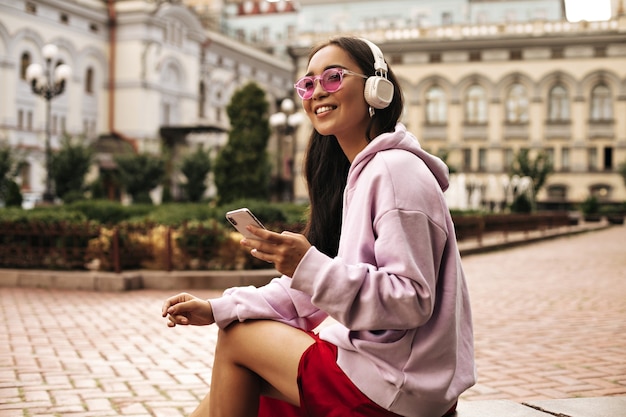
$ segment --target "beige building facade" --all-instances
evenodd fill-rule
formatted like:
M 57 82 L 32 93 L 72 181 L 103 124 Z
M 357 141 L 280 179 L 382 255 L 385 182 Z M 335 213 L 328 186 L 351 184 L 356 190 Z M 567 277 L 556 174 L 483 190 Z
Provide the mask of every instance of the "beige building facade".
M 94 179 L 115 168 L 114 155 L 125 152 L 165 153 L 171 156 L 171 191 L 177 198 L 181 177 L 176 170 L 176 163 L 181 156 L 201 145 L 215 151 L 226 142 L 229 125 L 226 109 L 232 95 L 239 87 L 253 81 L 265 90 L 272 107 L 291 90 L 294 68 L 291 60 L 280 59 L 263 51 L 206 29 L 198 15 L 180 2 L 157 2 L 149 0 L 82 0 L 69 2 L 64 0 L 14 0 L 0 4 L 0 146 L 9 146 L 25 163 L 16 181 L 29 205 L 42 199 L 46 174 L 45 151 L 47 135 L 53 152 L 60 148 L 62 138 L 67 135 L 92 145 L 98 150 L 90 179 Z M 51 60 L 52 68 L 62 63 L 70 66 L 73 75 L 65 84 L 65 91 L 50 101 L 49 130 L 45 99 L 32 92 L 25 73 L 31 63 L 45 64 L 42 50 L 47 43 L 56 45 L 59 53 Z M 153 201 L 160 202 L 161 190 L 154 190 Z M 111 198 L 119 198 L 119 190 L 109 190 Z
M 423 147 L 436 154 L 447 154 L 447 162 L 469 191 L 476 191 L 479 196 L 462 207 L 493 208 L 501 204 L 511 181 L 506 179 L 513 159 L 520 150 L 527 149 L 533 155 L 544 151 L 553 163 L 554 171 L 537 196 L 538 208 L 573 208 L 592 194 L 605 203 L 620 203 L 626 201 L 626 186 L 618 171 L 619 164 L 626 163 L 626 16 L 621 15 L 608 21 L 594 22 L 539 21 L 514 24 L 464 25 L 406 30 L 382 30 L 353 33 L 369 38 L 378 44 L 401 82 L 406 102 L 406 111 L 402 121 L 419 139 Z M 308 45 L 292 49 L 300 75 L 305 72 Z M 328 34 L 310 34 L 301 35 L 300 40 L 312 45 L 328 38 Z
M 111 1 L 14 0 L 0 4 L 0 144 L 17 149 L 27 162 L 18 179 L 24 194 L 40 197 L 44 188 L 46 123 L 45 100 L 33 94 L 23 74 L 30 63 L 43 61 L 41 47 L 52 42 L 60 49 L 55 62 L 69 65 L 74 72 L 63 94 L 51 101 L 51 144 L 56 151 L 64 133 L 102 144 L 92 178 L 111 168 L 115 151 L 167 152 L 175 159 L 200 145 L 216 150 L 226 141 L 229 124 L 225 110 L 235 89 L 252 80 L 266 91 L 271 113 L 279 112 L 282 99 L 293 98 L 293 81 L 306 72 L 306 56 L 311 46 L 340 32 L 366 37 L 378 43 L 402 84 L 407 109 L 402 120 L 430 152 L 443 155 L 455 173 L 453 182 L 470 201 L 459 205 L 487 208 L 501 205 L 512 182 L 507 173 L 514 157 L 521 149 L 548 154 L 556 169 L 538 196 L 539 208 L 573 208 L 592 194 L 608 204 L 626 202 L 626 188 L 617 168 L 626 161 L 626 0 L 613 0 L 613 18 L 599 22 L 565 22 L 558 0 L 509 1 L 385 1 L 388 14 L 380 14 L 381 2 L 310 0 L 269 5 L 260 0 L 193 1 L 189 8 L 178 1 L 127 0 Z M 302 117 L 294 135 L 284 138 L 277 128 L 268 149 L 277 167 L 289 165 L 288 175 L 300 179 L 300 165 L 311 126 Z M 306 201 L 305 185 L 296 180 L 295 200 Z M 175 197 L 180 176 L 173 170 L 170 183 Z M 283 138 L 289 149 L 283 148 L 288 164 L 277 153 Z M 208 28 L 234 29 L 235 38 Z M 406 13 L 397 12 L 410 3 Z

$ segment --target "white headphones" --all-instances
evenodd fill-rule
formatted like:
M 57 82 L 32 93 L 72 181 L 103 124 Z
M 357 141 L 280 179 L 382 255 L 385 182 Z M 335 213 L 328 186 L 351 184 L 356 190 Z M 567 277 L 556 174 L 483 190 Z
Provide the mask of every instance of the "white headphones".
M 387 76 L 388 68 L 381 50 L 375 44 L 368 40 L 363 38 L 358 38 L 368 44 L 374 56 L 374 63 L 375 75 L 370 77 L 366 81 L 364 94 L 366 102 L 373 108 L 378 109 L 383 109 L 389 106 L 393 98 L 394 92 L 394 87 L 391 81 L 388 80 Z

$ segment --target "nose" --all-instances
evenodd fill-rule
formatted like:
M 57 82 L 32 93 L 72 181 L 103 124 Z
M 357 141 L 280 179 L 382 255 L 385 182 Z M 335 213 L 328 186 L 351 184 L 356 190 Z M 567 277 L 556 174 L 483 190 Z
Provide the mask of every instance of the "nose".
M 315 98 L 321 96 L 319 95 L 323 95 L 327 94 L 326 90 L 322 87 L 321 80 L 322 79 L 318 78 L 313 81 L 314 88 L 313 86 L 313 93 L 311 97 L 311 98 Z

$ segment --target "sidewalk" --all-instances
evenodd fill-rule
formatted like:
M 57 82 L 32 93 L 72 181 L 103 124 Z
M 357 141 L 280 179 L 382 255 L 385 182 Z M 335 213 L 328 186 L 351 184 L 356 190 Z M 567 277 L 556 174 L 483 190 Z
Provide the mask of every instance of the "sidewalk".
M 626 410 L 626 226 L 615 226 L 591 232 L 550 239 L 503 250 L 501 242 L 482 242 L 498 250 L 463 255 L 473 309 L 479 382 L 462 396 L 457 417 L 567 417 L 625 417 Z M 185 281 L 168 277 L 142 277 L 142 284 L 163 280 L 168 288 L 148 288 L 132 291 L 79 291 L 69 288 L 35 288 L 31 285 L 0 287 L 0 417 L 111 417 L 115 416 L 156 417 L 187 416 L 209 389 L 213 349 L 217 332 L 215 326 L 167 328 L 160 314 L 161 302 L 181 286 L 193 285 L 193 294 L 207 298 L 218 296 L 222 289 L 200 287 L 201 278 L 193 276 Z M 222 284 L 244 278 L 223 276 L 218 281 Z M 64 283 L 61 273 L 55 272 L 56 284 Z M 34 283 L 17 280 L 18 285 Z

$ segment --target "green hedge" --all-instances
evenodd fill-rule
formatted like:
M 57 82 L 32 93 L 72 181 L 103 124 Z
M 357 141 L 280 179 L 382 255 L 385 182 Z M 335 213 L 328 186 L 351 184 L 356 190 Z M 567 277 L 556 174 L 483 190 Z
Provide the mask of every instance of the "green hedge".
M 137 205 L 125 206 L 119 203 L 101 200 L 85 200 L 58 206 L 43 206 L 30 210 L 18 208 L 0 208 L 0 267 L 115 270 L 117 264 L 123 270 L 140 268 L 155 269 L 244 269 L 267 268 L 267 264 L 252 257 L 239 245 L 237 234 L 225 217 L 226 211 L 247 206 L 271 230 L 280 231 L 284 230 L 301 231 L 307 207 L 293 204 L 273 204 L 265 201 L 243 200 L 224 206 L 217 207 L 199 203 L 170 203 L 157 206 L 151 205 Z M 113 241 L 119 249 L 114 251 Z

